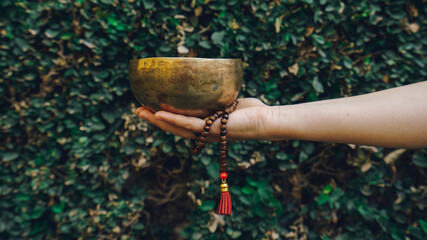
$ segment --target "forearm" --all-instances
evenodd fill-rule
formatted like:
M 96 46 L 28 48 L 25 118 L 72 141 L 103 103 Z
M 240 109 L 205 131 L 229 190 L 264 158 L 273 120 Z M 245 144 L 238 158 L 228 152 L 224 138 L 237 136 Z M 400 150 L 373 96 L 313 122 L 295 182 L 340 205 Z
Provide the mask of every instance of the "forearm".
M 424 82 L 359 96 L 301 104 L 293 105 L 272 107 L 273 116 L 271 124 L 274 129 L 271 134 L 273 139 L 277 140 L 288 139 L 293 139 L 356 144 L 381 146 L 386 147 L 401 147 L 412 148 L 427 147 L 427 82 Z

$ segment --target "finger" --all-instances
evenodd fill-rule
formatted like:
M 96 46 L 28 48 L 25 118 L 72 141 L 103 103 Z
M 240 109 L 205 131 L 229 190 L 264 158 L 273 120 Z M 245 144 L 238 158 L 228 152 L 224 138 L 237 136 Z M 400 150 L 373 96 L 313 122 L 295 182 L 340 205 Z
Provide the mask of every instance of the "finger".
M 172 133 L 172 134 L 186 138 L 194 139 L 196 135 L 192 132 L 173 125 L 163 121 L 155 118 L 153 113 L 145 109 L 139 110 L 138 115 L 138 116 L 165 131 Z
M 182 115 L 172 113 L 164 111 L 160 111 L 155 114 L 155 118 L 181 128 L 186 129 L 194 133 L 200 133 L 203 129 L 205 123 L 202 119 L 194 117 L 190 117 Z
M 135 111 L 136 114 L 139 115 L 139 113 L 145 108 L 141 107 L 138 107 Z

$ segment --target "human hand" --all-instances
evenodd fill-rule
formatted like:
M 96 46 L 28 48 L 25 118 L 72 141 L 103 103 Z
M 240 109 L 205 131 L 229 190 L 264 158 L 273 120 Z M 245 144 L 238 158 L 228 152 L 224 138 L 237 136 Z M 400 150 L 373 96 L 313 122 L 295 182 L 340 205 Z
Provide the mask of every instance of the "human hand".
M 264 104 L 259 100 L 255 98 L 241 98 L 235 111 L 231 113 L 227 125 L 227 140 L 231 141 L 246 140 L 269 139 L 269 137 L 271 130 L 268 123 L 269 117 L 272 113 L 270 107 Z M 186 116 L 164 111 L 159 111 L 154 114 L 144 107 L 140 107 L 135 111 L 138 116 L 163 130 L 185 138 L 194 139 L 197 134 L 201 133 L 205 124 L 205 120 L 195 117 Z M 207 141 L 211 142 L 218 141 L 219 135 L 219 129 L 220 121 L 217 120 L 212 126 L 208 136 Z

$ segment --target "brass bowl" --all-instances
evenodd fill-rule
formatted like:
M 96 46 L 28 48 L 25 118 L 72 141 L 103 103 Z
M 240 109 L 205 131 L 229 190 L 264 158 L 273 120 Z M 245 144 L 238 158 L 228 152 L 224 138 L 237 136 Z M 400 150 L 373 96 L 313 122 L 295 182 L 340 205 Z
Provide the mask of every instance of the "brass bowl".
M 129 69 L 130 85 L 132 91 L 137 100 L 144 106 L 154 112 L 162 110 L 189 116 L 205 117 L 217 110 L 219 110 L 232 103 L 237 96 L 241 88 L 243 75 L 242 68 L 242 64 L 240 59 L 218 59 L 196 58 L 186 58 L 157 57 L 153 58 L 135 59 L 130 61 Z

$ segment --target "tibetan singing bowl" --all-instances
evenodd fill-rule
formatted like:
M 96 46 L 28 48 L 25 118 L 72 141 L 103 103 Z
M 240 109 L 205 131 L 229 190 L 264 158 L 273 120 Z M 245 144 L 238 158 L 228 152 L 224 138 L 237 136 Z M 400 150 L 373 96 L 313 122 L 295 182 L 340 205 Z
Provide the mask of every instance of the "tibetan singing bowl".
M 135 59 L 130 61 L 129 72 L 131 90 L 138 101 L 152 112 L 163 110 L 184 115 L 202 117 L 207 116 L 218 110 L 223 110 L 225 106 L 231 104 L 237 96 L 241 88 L 243 75 L 242 68 L 242 64 L 240 59 L 218 59 L 196 58 L 179 58 L 158 57 L 154 58 Z

